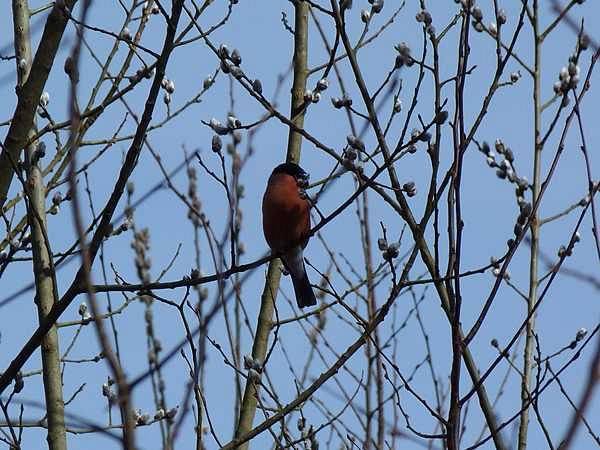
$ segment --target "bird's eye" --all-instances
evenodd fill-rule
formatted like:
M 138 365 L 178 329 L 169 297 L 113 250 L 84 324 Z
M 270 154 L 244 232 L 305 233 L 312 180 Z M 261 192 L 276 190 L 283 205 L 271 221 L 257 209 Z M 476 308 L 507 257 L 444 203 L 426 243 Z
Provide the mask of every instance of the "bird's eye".
M 310 178 L 309 174 L 305 173 L 298 174 L 300 175 L 297 178 L 297 182 L 298 186 L 302 188 L 306 188 L 308 186 L 309 182 L 309 178 Z

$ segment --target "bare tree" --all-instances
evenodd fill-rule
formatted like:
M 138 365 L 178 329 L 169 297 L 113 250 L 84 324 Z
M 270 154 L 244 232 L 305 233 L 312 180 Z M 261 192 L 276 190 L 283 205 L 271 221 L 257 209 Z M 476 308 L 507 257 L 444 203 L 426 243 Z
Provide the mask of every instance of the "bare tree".
M 599 237 L 595 196 L 600 188 L 593 169 L 598 95 L 593 86 L 600 49 L 594 33 L 600 8 L 596 2 L 524 0 L 397 1 L 303 0 L 277 2 L 171 0 L 123 1 L 58 0 L 49 3 L 12 0 L 13 34 L 5 36 L 0 52 L 3 134 L 0 157 L 0 203 L 4 232 L 0 245 L 2 368 L 0 375 L 0 440 L 12 449 L 39 447 L 44 436 L 50 449 L 105 445 L 117 448 L 297 448 L 560 449 L 600 447 L 597 385 L 600 378 Z M 311 203 L 312 226 L 305 260 L 319 303 L 315 308 L 297 309 L 279 255 L 268 252 L 261 235 L 260 199 L 271 169 L 282 161 L 299 163 L 314 176 L 305 192 Z

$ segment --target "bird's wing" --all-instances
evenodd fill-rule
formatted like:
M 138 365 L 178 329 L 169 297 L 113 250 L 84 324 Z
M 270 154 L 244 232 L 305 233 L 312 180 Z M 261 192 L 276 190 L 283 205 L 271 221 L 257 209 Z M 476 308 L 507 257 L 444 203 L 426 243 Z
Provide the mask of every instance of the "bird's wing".
M 290 273 L 293 276 L 299 279 L 303 278 L 305 272 L 303 256 L 303 251 L 302 246 L 298 245 L 288 250 L 282 255 L 282 259 L 286 268 Z

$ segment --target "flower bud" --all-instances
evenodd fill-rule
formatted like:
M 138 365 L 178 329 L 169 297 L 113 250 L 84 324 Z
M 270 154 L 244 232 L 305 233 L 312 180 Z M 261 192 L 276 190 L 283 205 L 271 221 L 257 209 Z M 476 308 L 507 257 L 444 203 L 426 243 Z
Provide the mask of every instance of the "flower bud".
M 255 79 L 252 84 L 252 86 L 253 90 L 259 94 L 262 94 L 263 90 L 261 82 L 259 79 Z
M 325 78 L 321 78 L 317 83 L 317 90 L 323 92 L 321 91 L 325 91 L 328 88 L 329 84 L 327 79 Z
M 49 103 L 50 99 L 50 96 L 48 92 L 44 91 L 41 95 L 40 97 L 39 104 L 43 107 L 47 107 Z
M 230 59 L 236 66 L 239 66 L 241 64 L 242 60 L 241 56 L 238 49 L 237 48 L 233 50 L 231 54 Z
M 128 27 L 124 27 L 120 34 L 120 36 L 123 40 L 128 41 L 128 42 L 132 40 L 132 37 L 131 32 Z

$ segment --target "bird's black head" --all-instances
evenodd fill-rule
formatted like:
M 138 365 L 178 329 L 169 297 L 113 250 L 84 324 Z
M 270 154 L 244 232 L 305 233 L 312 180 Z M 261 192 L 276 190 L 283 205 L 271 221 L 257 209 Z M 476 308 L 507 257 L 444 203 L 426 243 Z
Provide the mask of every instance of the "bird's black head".
M 300 181 L 305 180 L 307 181 L 310 175 L 305 171 L 298 165 L 290 162 L 286 162 L 275 167 L 272 173 L 272 176 L 278 174 L 286 174 L 294 177 L 295 179 Z

